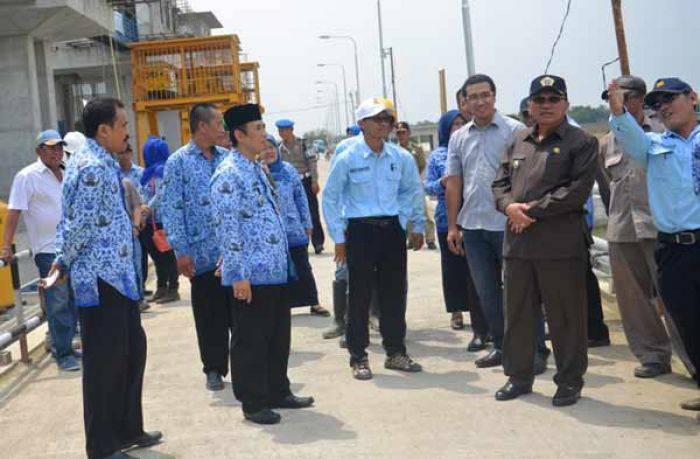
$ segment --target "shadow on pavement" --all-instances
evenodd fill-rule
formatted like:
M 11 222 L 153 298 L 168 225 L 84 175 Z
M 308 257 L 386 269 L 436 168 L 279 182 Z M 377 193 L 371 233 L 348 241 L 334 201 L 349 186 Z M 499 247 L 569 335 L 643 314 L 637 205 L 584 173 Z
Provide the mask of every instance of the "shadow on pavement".
M 485 389 L 471 385 L 468 383 L 478 380 L 479 376 L 475 372 L 459 371 L 454 371 L 443 373 L 433 373 L 429 371 L 423 371 L 419 373 L 409 374 L 388 374 L 384 373 L 378 374 L 375 373 L 372 381 L 377 387 L 390 389 L 411 390 L 442 389 L 461 394 L 483 394 L 489 392 Z
M 538 393 L 534 393 L 519 399 L 525 402 L 553 410 L 560 410 L 565 414 L 583 423 L 600 426 L 638 430 L 642 429 L 655 431 L 660 430 L 674 435 L 697 436 L 697 427 L 691 416 L 682 416 L 662 411 L 617 405 L 586 397 L 584 391 L 584 395 L 576 405 L 562 408 L 553 407 L 550 398 Z
M 333 324 L 332 317 L 321 317 L 308 313 L 308 308 L 303 307 L 304 313 L 292 313 L 292 327 L 298 327 L 311 328 L 320 330 L 330 328 Z M 321 339 L 320 332 L 319 334 L 319 339 Z
M 304 351 L 292 351 L 290 354 L 288 368 L 294 368 L 302 366 L 307 363 L 315 361 L 321 358 L 326 354 L 320 352 Z
M 269 434 L 276 443 L 297 445 L 308 444 L 320 441 L 331 441 L 352 440 L 357 438 L 357 433 L 344 427 L 344 423 L 334 416 L 316 411 L 316 407 L 302 410 L 278 410 L 283 419 L 279 425 L 261 427 L 265 432 Z

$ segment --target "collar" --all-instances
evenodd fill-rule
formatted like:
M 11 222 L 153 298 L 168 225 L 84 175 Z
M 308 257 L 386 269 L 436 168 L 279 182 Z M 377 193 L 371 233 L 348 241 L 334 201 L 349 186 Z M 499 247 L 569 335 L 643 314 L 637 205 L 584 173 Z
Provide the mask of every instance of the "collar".
M 36 163 L 36 167 L 39 173 L 44 173 L 47 171 L 51 172 L 49 168 L 45 165 L 41 159 L 41 158 L 38 157 Z
M 372 155 L 376 155 L 379 157 L 385 156 L 388 152 L 388 147 L 387 149 L 388 142 L 386 141 L 383 142 L 382 151 L 377 155 L 366 142 L 365 138 L 363 137 L 360 143 L 363 149 L 362 153 L 362 157 L 365 159 L 369 158 Z
M 674 138 L 686 142 L 690 141 L 696 136 L 700 134 L 700 123 L 697 123 L 695 127 L 691 132 L 687 138 L 683 138 L 682 136 L 675 132 L 667 130 L 664 131 L 663 136 L 665 138 Z
M 196 155 L 198 154 L 204 156 L 203 152 L 192 139 L 188 144 L 187 152 L 192 155 Z M 211 151 L 215 157 L 221 154 L 223 149 L 220 150 L 218 146 L 213 145 Z
M 111 154 L 106 151 L 95 139 L 89 138 L 86 140 L 86 144 L 90 151 L 96 155 L 99 159 L 107 163 L 108 166 L 112 167 L 118 171 L 122 170 L 121 169 L 117 161 L 113 158 Z
M 572 127 L 569 123 L 567 119 L 564 119 L 560 125 L 546 138 L 543 139 L 542 142 L 550 138 L 555 134 L 559 139 L 563 139 L 568 129 Z M 537 124 L 531 128 L 529 128 L 529 132 L 526 138 L 536 143 L 542 143 L 537 140 L 538 126 Z
M 485 126 L 481 127 L 476 124 L 474 118 L 466 125 L 468 130 L 470 131 L 473 129 L 486 130 L 492 127 L 500 128 L 502 122 L 502 118 L 499 112 L 496 110 L 493 115 L 491 120 L 489 124 Z

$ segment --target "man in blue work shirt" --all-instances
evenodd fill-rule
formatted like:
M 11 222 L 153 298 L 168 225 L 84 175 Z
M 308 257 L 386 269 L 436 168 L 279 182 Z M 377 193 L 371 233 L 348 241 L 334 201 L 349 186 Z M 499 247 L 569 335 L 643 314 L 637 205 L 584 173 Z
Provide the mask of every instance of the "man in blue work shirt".
M 666 129 L 663 133 L 646 133 L 624 107 L 624 92 L 616 81 L 611 83 L 608 90 L 610 108 L 612 113 L 610 124 L 616 139 L 623 148 L 625 154 L 630 156 L 646 170 L 650 209 L 655 224 L 658 229 L 658 244 L 655 254 L 658 271 L 658 282 L 660 293 L 675 323 L 690 359 L 696 370 L 695 378 L 700 387 L 700 278 L 700 129 L 694 108 L 698 100 L 696 92 L 685 82 L 677 78 L 660 78 L 644 99 L 645 104 L 654 110 Z M 684 409 L 700 411 L 700 397 L 681 404 Z
M 146 356 L 146 335 L 141 325 L 138 304 L 140 293 L 137 278 L 131 219 L 127 214 L 116 155 L 124 150 L 128 139 L 126 113 L 122 101 L 110 98 L 96 98 L 84 107 L 82 118 L 87 140 L 81 149 L 71 157 L 65 172 L 62 203 L 63 213 L 56 235 L 57 257 L 53 268 L 69 274 L 76 305 L 79 309 L 83 356 L 83 396 L 87 454 L 89 458 L 131 457 L 120 451 L 133 446 L 150 446 L 158 442 L 162 436 L 160 432 L 144 433 L 141 398 Z
M 234 375 L 233 388 L 236 398 L 241 401 L 245 418 L 259 424 L 276 424 L 281 418 L 272 408 L 303 408 L 313 405 L 313 397 L 296 397 L 291 392 L 287 372 L 291 331 L 291 317 L 287 294 L 287 285 L 293 272 L 284 225 L 276 194 L 260 164 L 256 161 L 257 155 L 265 149 L 266 133 L 258 104 L 246 104 L 232 107 L 225 113 L 226 123 L 230 130 L 233 147 L 231 155 L 221 163 L 211 181 L 211 197 L 220 220 L 217 226 L 217 241 L 222 249 L 221 282 L 235 298 L 232 309 L 232 319 L 236 332 L 231 342 L 231 368 Z
M 161 218 L 168 240 L 176 255 L 178 272 L 191 280 L 191 299 L 200 354 L 206 379 L 206 388 L 213 391 L 222 390 L 224 386 L 222 379 L 228 372 L 228 359 L 231 299 L 228 290 L 222 287 L 219 279 L 214 275 L 221 252 L 215 236 L 218 218 L 211 202 L 209 186 L 213 172 L 230 152 L 217 146 L 224 130 L 222 113 L 212 104 L 196 104 L 191 110 L 189 118 L 192 140 L 171 155 L 166 162 L 163 185 L 164 191 L 161 206 Z
M 363 135 L 362 139 L 348 144 L 347 149 L 338 154 L 331 168 L 323 196 L 323 211 L 329 232 L 335 243 L 335 262 L 347 261 L 349 280 L 349 292 L 347 341 L 354 378 L 363 380 L 370 379 L 372 375 L 367 357 L 369 309 L 373 276 L 377 276 L 379 288 L 380 328 L 387 356 L 385 368 L 414 372 L 422 368 L 407 355 L 404 341 L 406 330 L 407 257 L 405 227 L 410 220 L 414 232 L 410 239 L 415 250 L 422 248 L 424 227 L 423 192 L 415 162 L 410 154 L 401 148 L 385 141 L 395 122 L 394 111 L 390 102 L 378 97 L 362 102 L 356 113 Z

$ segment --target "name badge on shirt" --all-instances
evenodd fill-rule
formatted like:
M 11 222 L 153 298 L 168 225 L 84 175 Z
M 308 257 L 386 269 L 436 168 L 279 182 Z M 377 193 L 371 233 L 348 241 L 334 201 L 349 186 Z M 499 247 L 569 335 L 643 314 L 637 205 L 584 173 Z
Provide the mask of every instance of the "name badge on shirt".
M 364 167 L 353 168 L 348 171 L 351 173 L 353 173 L 365 171 L 370 169 L 369 166 L 362 166 Z

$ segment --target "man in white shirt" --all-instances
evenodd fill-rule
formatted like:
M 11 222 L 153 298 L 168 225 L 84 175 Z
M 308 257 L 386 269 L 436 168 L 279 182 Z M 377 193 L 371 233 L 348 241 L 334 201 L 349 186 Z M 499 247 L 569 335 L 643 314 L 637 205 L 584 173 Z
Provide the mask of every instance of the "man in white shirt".
M 39 134 L 36 143 L 37 161 L 18 172 L 14 178 L 10 194 L 7 223 L 0 248 L 0 258 L 10 263 L 12 256 L 12 243 L 20 214 L 22 214 L 27 231 L 30 248 L 41 277 L 46 277 L 55 258 L 55 243 L 56 229 L 61 217 L 61 190 L 63 175 L 61 166 L 64 142 L 56 130 L 48 130 Z M 45 291 L 46 313 L 52 345 L 52 353 L 60 369 L 67 371 L 78 371 L 80 367 L 72 348 L 72 340 L 76 330 L 77 314 L 70 298 L 68 284 L 59 282 Z

